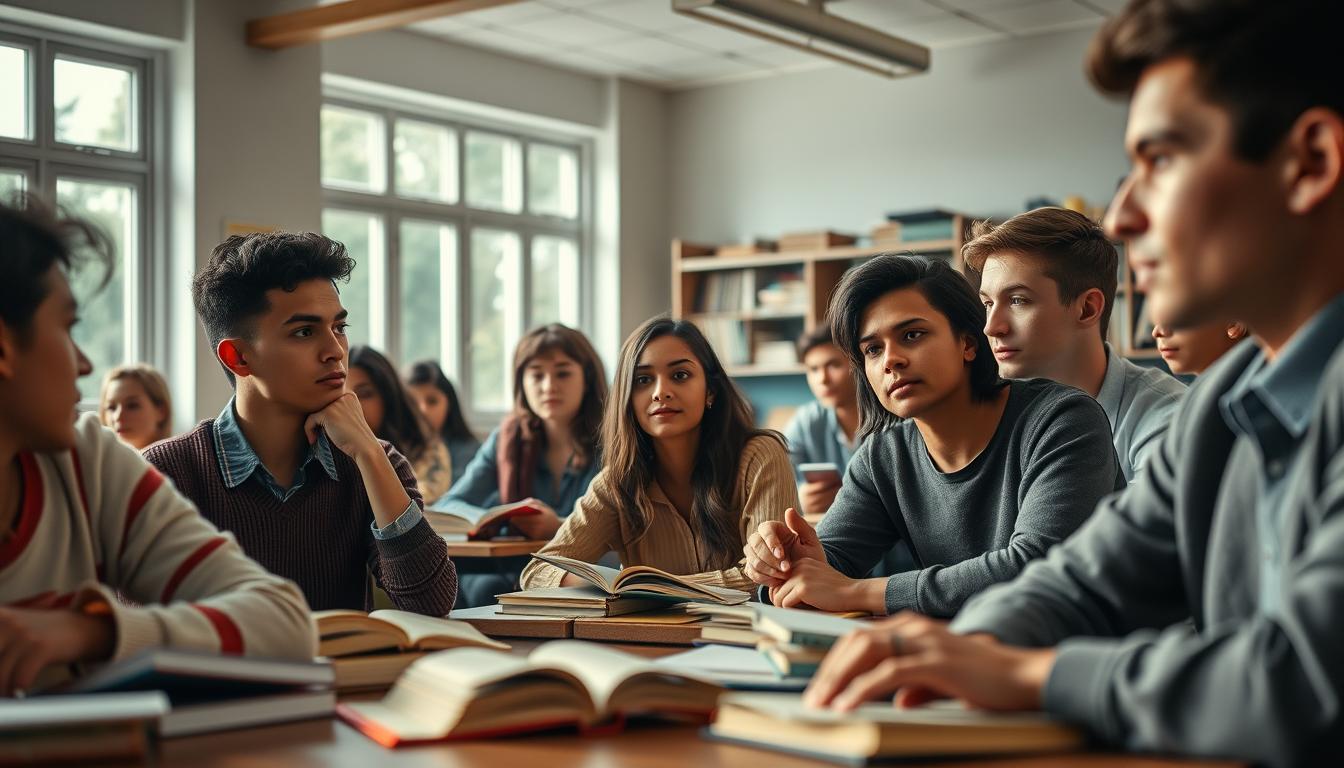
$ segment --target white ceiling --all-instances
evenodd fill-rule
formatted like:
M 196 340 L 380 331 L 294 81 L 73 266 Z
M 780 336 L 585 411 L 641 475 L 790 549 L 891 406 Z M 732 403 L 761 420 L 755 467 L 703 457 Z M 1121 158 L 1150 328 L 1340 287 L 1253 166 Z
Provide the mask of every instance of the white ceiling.
M 585 72 L 619 76 L 672 88 L 688 88 L 721 82 L 833 65 L 828 59 L 673 13 L 670 0 L 524 0 L 510 4 L 441 18 L 411 25 L 410 31 Z M 828 0 L 828 12 L 937 49 L 1096 24 L 1128 0 Z

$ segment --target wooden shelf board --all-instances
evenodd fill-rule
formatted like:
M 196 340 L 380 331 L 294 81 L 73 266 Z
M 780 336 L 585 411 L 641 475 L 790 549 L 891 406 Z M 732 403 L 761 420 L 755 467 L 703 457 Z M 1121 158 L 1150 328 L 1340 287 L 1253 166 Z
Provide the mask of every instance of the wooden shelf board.
M 786 251 L 729 258 L 713 256 L 699 256 L 680 259 L 680 269 L 684 272 L 703 272 L 799 264 L 811 261 L 834 261 L 866 257 L 890 251 L 923 253 L 949 251 L 955 251 L 959 243 L 951 238 L 938 240 L 912 241 L 887 247 L 861 246 L 848 246 L 817 250 Z
M 693 321 L 703 319 L 708 320 L 723 319 L 748 321 L 753 320 L 779 320 L 802 319 L 806 317 L 805 310 L 796 310 L 776 312 L 765 310 L 724 311 L 712 312 L 700 312 L 692 313 L 687 317 Z

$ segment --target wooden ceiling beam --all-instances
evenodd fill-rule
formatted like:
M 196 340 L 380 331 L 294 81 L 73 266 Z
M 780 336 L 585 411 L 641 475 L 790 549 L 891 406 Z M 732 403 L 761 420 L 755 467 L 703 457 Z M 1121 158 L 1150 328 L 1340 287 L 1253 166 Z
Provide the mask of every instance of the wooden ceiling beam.
M 246 23 L 246 41 L 251 46 L 270 49 L 280 49 L 369 32 L 402 27 L 409 24 L 434 18 L 514 3 L 521 0 L 345 0 L 338 2 L 251 20 Z

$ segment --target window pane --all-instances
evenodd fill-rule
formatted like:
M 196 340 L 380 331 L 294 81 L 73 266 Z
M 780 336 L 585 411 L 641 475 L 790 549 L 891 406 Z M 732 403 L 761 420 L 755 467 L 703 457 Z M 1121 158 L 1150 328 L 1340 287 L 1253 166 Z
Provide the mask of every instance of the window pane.
M 442 364 L 442 332 L 451 315 L 443 285 L 443 276 L 455 263 L 456 232 L 453 227 L 425 221 L 404 220 L 400 227 L 400 280 L 401 286 L 400 321 L 401 363 L 407 364 L 424 359 L 432 359 Z
M 529 146 L 528 157 L 528 203 L 531 213 L 558 216 L 571 219 L 577 217 L 579 191 L 577 151 L 545 145 L 535 144 Z
M 538 236 L 533 239 L 531 256 L 532 314 L 529 323 L 529 328 L 552 322 L 558 322 L 573 326 L 578 325 L 578 249 L 574 240 L 548 236 Z
M 25 192 L 27 184 L 25 174 L 19 171 L 0 168 L 0 203 L 12 204 L 18 196 Z
M 516 233 L 479 229 L 472 231 L 469 280 L 470 322 L 468 346 L 468 373 L 472 404 L 477 410 L 506 410 L 511 394 L 511 373 L 508 368 L 516 333 L 510 322 L 519 310 L 518 288 L 520 240 Z
M 403 196 L 453 203 L 457 201 L 457 153 L 456 132 L 442 126 L 410 120 L 398 120 L 395 129 L 394 149 L 396 158 L 396 193 Z
M 83 146 L 96 146 L 132 152 L 137 150 L 137 135 L 134 73 L 126 69 L 110 65 L 103 65 L 57 57 L 54 63 L 55 133 L 56 141 Z
M 353 211 L 329 209 L 323 212 L 323 231 L 325 235 L 344 244 L 348 254 L 357 262 L 348 284 L 338 284 L 342 305 L 349 312 L 347 333 L 349 345 L 370 344 L 374 309 L 371 298 L 375 272 L 383 263 L 384 238 L 382 220 L 379 216 Z
M 31 138 L 28 130 L 30 109 L 30 100 L 28 90 L 28 53 L 26 49 L 0 45 L 0 136 L 27 139 Z
M 327 186 L 382 194 L 386 190 L 384 127 L 382 118 L 377 114 L 324 104 L 321 111 L 321 147 L 322 183 Z
M 509 212 L 521 212 L 521 150 L 518 142 L 503 136 L 471 132 L 466 135 L 466 200 L 469 206 Z
M 99 284 L 104 275 L 100 267 L 93 265 L 75 271 L 71 278 L 72 289 L 80 305 L 80 320 L 71 334 L 94 366 L 92 374 L 79 380 L 80 390 L 85 400 L 97 400 L 102 377 L 108 369 L 125 362 L 127 325 L 125 300 L 127 261 L 137 248 L 136 190 L 133 186 L 111 182 L 76 180 L 58 177 L 56 189 L 57 203 L 71 214 L 89 220 L 101 229 L 115 246 L 115 264 L 112 279 L 99 291 Z

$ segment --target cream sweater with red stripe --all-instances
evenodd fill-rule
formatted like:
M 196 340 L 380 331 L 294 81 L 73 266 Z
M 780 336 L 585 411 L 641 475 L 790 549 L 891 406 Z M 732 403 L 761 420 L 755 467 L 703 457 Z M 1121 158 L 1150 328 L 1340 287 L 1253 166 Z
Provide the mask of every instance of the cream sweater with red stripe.
M 161 474 L 99 424 L 95 414 L 84 414 L 76 422 L 76 446 L 68 452 L 19 455 L 25 491 L 17 529 L 0 547 L 0 605 L 87 609 L 90 604 L 105 604 L 114 617 L 117 634 L 113 661 L 150 647 L 165 646 L 262 657 L 311 659 L 316 649 L 316 633 L 306 602 L 295 584 L 272 575 L 243 554 L 230 534 L 218 532 Z M 115 591 L 138 605 L 115 599 Z

